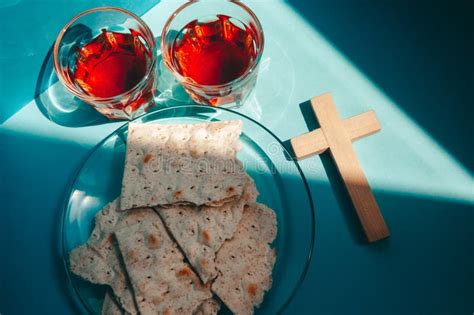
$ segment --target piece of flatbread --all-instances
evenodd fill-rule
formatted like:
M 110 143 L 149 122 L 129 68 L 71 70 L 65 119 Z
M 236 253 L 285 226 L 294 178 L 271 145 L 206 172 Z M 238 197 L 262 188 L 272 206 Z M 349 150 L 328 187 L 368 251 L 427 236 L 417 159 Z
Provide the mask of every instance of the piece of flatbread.
M 239 200 L 227 203 L 219 207 L 176 206 L 156 208 L 162 219 L 165 225 L 184 253 L 190 263 L 194 268 L 204 283 L 206 283 L 217 276 L 217 271 L 215 265 L 215 255 L 226 239 L 230 239 L 233 235 L 242 217 L 244 205 L 255 202 L 258 194 L 253 180 L 249 176 L 242 195 Z
M 138 207 L 153 206 L 171 204 L 187 204 L 217 206 L 229 201 L 238 199 L 242 192 L 246 180 L 246 176 L 241 163 L 235 156 L 241 145 L 239 139 L 241 131 L 242 122 L 238 120 L 228 121 L 193 124 L 170 125 L 130 123 L 128 129 L 127 150 L 120 205 L 121 210 L 125 210 Z
M 211 298 L 204 301 L 193 314 L 194 315 L 216 315 L 220 309 L 220 303 L 215 300 Z
M 217 254 L 216 263 L 219 275 L 213 283 L 211 289 L 229 308 L 235 314 L 240 315 L 253 314 L 254 306 L 259 306 L 263 299 L 264 293 L 270 289 L 272 284 L 272 271 L 276 256 L 276 252 L 268 245 L 274 240 L 277 230 L 276 217 L 274 211 L 261 204 L 255 204 L 245 207 L 242 218 L 232 239 L 224 243 Z
M 101 315 L 123 315 L 124 313 L 115 299 L 112 292 L 108 289 L 106 292 L 102 308 Z
M 150 208 L 137 209 L 131 212 L 117 212 L 118 206 L 118 199 L 106 205 L 95 217 L 95 226 L 87 243 L 76 248 L 71 252 L 69 258 L 71 271 L 77 275 L 93 283 L 107 285 L 111 287 L 117 300 L 126 314 L 138 314 L 130 283 L 124 267 L 118 247 L 114 237 L 113 232 L 123 224 L 129 224 L 139 222 L 146 219 L 151 215 L 156 216 L 156 213 Z
M 175 243 L 170 237 L 159 216 L 155 213 L 156 217 L 152 220 L 148 220 L 140 223 L 125 226 L 115 232 L 116 237 L 133 287 L 138 308 L 142 315 L 154 314 L 191 314 L 198 309 L 203 302 L 212 297 L 209 287 L 202 285 L 199 279 L 189 266 L 184 261 L 184 257 Z
M 122 307 L 127 314 L 138 314 L 131 289 L 117 246 L 112 233 L 116 225 L 124 214 L 117 213 L 118 205 L 118 199 L 104 207 L 95 217 L 95 226 L 87 243 L 76 248 L 71 252 L 69 258 L 71 271 L 77 275 L 93 283 L 99 284 L 108 285 L 112 288 L 115 296 Z

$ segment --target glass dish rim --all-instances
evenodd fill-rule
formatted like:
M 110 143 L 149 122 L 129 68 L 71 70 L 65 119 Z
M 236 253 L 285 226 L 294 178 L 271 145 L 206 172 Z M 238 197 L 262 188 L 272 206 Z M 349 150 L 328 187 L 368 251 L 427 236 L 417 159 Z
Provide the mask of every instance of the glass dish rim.
M 274 138 L 280 145 L 284 153 L 288 154 L 288 156 L 292 156 L 281 140 L 271 131 L 261 123 L 250 117 L 236 111 L 227 108 L 219 107 L 212 107 L 207 105 L 190 104 L 186 105 L 178 105 L 166 107 L 153 111 L 149 112 L 130 121 L 126 121 L 106 136 L 96 145 L 95 145 L 83 160 L 74 177 L 67 192 L 63 203 L 62 210 L 60 230 L 60 238 L 61 260 L 67 276 L 67 280 L 74 292 L 73 300 L 80 305 L 91 314 L 94 313 L 83 299 L 79 293 L 77 286 L 74 283 L 71 272 L 67 264 L 68 258 L 65 246 L 66 242 L 65 237 L 65 224 L 66 216 L 69 212 L 71 201 L 70 197 L 77 182 L 78 178 L 87 162 L 94 152 L 121 129 L 131 122 L 135 122 L 147 116 L 170 110 L 178 109 L 207 108 L 217 111 L 221 110 L 247 119 L 259 126 Z M 297 160 L 293 158 L 287 162 L 293 162 L 304 184 L 309 204 L 309 208 L 311 216 L 311 234 L 309 247 L 304 268 L 293 290 L 284 303 L 278 313 L 279 314 L 285 310 L 293 299 L 295 295 L 301 287 L 309 269 L 314 250 L 315 238 L 315 212 L 314 205 L 309 185 L 303 172 Z

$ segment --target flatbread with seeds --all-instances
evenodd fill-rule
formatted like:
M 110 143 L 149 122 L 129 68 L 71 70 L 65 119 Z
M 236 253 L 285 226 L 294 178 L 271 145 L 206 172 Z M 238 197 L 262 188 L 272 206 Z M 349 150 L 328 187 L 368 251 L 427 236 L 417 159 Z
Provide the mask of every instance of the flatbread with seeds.
M 123 224 L 129 224 L 145 220 L 151 215 L 156 216 L 156 213 L 150 208 L 137 209 L 131 212 L 117 212 L 118 206 L 118 200 L 115 200 L 104 207 L 95 217 L 95 226 L 89 239 L 86 244 L 80 246 L 71 251 L 69 258 L 70 268 L 73 273 L 93 283 L 105 285 L 109 285 L 112 289 L 117 300 L 126 314 L 138 314 L 128 277 L 125 270 L 117 244 L 113 235 L 114 230 L 118 228 Z
M 199 279 L 189 266 L 183 261 L 184 257 L 167 232 L 159 216 L 155 213 L 155 218 L 135 224 L 125 226 L 115 232 L 116 237 L 133 287 L 138 308 L 142 315 L 155 314 L 192 314 L 197 311 L 203 302 L 212 297 L 209 287 L 202 285 Z
M 253 309 L 261 304 L 265 292 L 271 288 L 272 282 L 272 271 L 276 256 L 276 252 L 268 245 L 274 240 L 277 230 L 276 216 L 273 210 L 261 204 L 254 204 L 245 207 L 242 218 L 232 239 L 223 244 L 216 257 L 216 264 L 219 275 L 211 286 L 212 291 L 218 295 L 234 314 L 242 315 L 253 314 Z
M 159 124 L 144 124 L 130 123 L 128 129 L 127 150 L 120 205 L 121 210 L 125 210 L 138 207 L 153 206 L 171 204 L 186 204 L 218 206 L 226 202 L 238 199 L 242 193 L 246 178 L 241 162 L 235 156 L 241 145 L 239 140 L 242 124 L 239 120 L 227 121 L 192 124 L 171 125 Z
M 165 225 L 184 253 L 190 263 L 194 268 L 204 283 L 206 283 L 217 276 L 217 272 L 215 264 L 215 255 L 226 239 L 230 239 L 233 235 L 242 217 L 243 208 L 245 204 L 254 203 L 258 194 L 253 180 L 249 176 L 240 199 L 236 201 L 227 203 L 219 207 L 176 206 L 156 208 L 162 219 Z

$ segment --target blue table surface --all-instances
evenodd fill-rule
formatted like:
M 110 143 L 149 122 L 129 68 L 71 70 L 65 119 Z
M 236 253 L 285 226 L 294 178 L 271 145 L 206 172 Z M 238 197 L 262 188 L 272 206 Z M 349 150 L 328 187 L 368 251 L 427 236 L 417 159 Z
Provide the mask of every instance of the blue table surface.
M 328 91 L 332 92 L 342 117 L 348 117 L 371 109 L 375 110 L 382 125 L 382 132 L 356 142 L 354 147 L 392 233 L 390 239 L 373 244 L 365 243 L 351 207 L 328 155 L 316 156 L 300 162 L 309 184 L 315 207 L 316 241 L 308 273 L 300 289 L 284 313 L 289 314 L 471 314 L 474 310 L 474 197 L 472 141 L 472 25 L 470 19 L 471 3 L 414 4 L 391 1 L 295 1 L 290 2 L 270 1 L 247 1 L 262 21 L 266 38 L 266 46 L 255 91 L 240 111 L 265 125 L 284 141 L 309 130 L 299 106 L 313 96 Z M 64 94 L 58 99 L 62 88 L 52 77 L 50 49 L 59 30 L 74 15 L 90 7 L 111 4 L 129 9 L 143 16 L 155 34 L 159 34 L 167 17 L 179 5 L 178 1 L 64 1 L 3 0 L 0 4 L 2 38 L 0 51 L 0 314 L 75 314 L 81 312 L 71 297 L 59 249 L 60 219 L 70 185 L 81 165 L 96 144 L 124 122 L 109 122 Z M 185 101 L 184 95 L 164 94 L 174 101 Z

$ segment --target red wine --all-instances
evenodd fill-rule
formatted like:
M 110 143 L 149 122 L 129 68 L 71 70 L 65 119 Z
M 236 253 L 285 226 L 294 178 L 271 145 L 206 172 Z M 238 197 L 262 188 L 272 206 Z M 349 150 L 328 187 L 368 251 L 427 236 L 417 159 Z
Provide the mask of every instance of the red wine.
M 252 31 L 247 27 L 240 27 L 234 24 L 235 19 L 225 15 L 218 15 L 216 20 L 209 22 L 199 22 L 195 20 L 187 24 L 180 32 L 173 45 L 172 58 L 181 75 L 191 79 L 195 82 L 202 85 L 219 85 L 227 83 L 239 77 L 245 73 L 256 57 L 255 42 Z
M 130 90 L 139 83 L 146 74 L 147 69 L 151 60 L 151 54 L 133 30 L 131 34 L 112 32 L 102 30 L 102 33 L 97 36 L 84 46 L 78 49 L 76 57 L 75 70 L 71 75 L 72 79 L 83 91 L 92 96 L 106 98 L 116 96 Z

